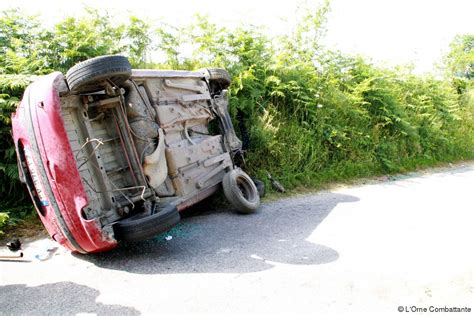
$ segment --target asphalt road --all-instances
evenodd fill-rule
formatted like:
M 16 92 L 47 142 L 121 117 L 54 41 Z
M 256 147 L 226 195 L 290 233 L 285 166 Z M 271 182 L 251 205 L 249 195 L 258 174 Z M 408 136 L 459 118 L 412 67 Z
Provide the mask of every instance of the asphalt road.
M 288 198 L 264 204 L 257 214 L 244 216 L 225 210 L 205 213 L 185 219 L 169 233 L 141 243 L 123 245 L 112 252 L 87 256 L 73 255 L 62 249 L 55 249 L 55 244 L 49 240 L 41 240 L 28 245 L 24 250 L 26 262 L 0 262 L 0 314 L 84 314 L 113 315 L 163 314 L 311 314 L 316 315 L 369 314 L 382 315 L 407 313 L 398 311 L 399 306 L 413 313 L 413 308 L 468 307 L 474 310 L 474 164 L 466 164 L 448 169 L 345 188 L 314 194 Z

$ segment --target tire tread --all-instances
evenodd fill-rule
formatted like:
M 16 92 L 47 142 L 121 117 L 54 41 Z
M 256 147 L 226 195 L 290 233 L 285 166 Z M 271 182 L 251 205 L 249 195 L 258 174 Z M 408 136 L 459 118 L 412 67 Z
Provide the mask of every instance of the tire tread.
M 131 65 L 126 57 L 118 55 L 106 55 L 89 59 L 79 63 L 72 67 L 66 74 L 66 79 L 71 91 L 76 92 L 81 92 L 100 88 L 100 84 L 99 81 L 109 79 L 118 85 L 127 80 L 131 75 Z

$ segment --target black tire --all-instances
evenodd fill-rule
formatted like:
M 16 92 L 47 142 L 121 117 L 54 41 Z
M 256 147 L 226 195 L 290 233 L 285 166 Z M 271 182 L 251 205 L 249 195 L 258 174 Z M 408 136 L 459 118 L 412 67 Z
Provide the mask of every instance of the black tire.
M 260 198 L 263 198 L 265 195 L 265 186 L 264 182 L 258 179 L 251 177 L 253 178 L 251 178 L 254 183 L 256 187 Z
M 259 194 L 255 185 L 251 178 L 239 168 L 237 168 L 225 174 L 222 182 L 224 193 L 227 199 L 237 210 L 240 213 L 248 214 L 256 211 L 260 204 L 260 199 Z
M 216 83 L 220 89 L 227 89 L 229 86 L 231 82 L 231 77 L 228 72 L 224 69 L 220 68 L 207 68 L 210 78 L 209 76 L 209 81 L 212 85 L 212 83 Z
M 118 240 L 123 241 L 134 242 L 148 239 L 168 230 L 177 224 L 181 218 L 175 206 L 167 206 L 158 213 L 144 217 L 134 216 L 127 218 L 118 222 L 113 226 L 115 237 Z
M 70 90 L 73 92 L 85 92 L 94 91 L 103 88 L 101 82 L 108 79 L 118 86 L 131 77 L 131 65 L 126 57 L 117 55 L 107 55 L 103 56 L 97 57 L 81 62 L 70 68 L 66 74 L 66 80 Z

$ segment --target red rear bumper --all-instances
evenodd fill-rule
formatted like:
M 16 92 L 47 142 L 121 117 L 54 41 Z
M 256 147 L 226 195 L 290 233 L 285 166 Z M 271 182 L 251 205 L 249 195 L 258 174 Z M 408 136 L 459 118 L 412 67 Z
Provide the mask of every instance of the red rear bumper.
M 12 117 L 13 136 L 20 162 L 23 162 L 24 177 L 39 215 L 44 225 L 53 239 L 70 250 L 76 252 L 87 253 L 107 250 L 116 246 L 117 242 L 110 234 L 103 230 L 99 220 L 87 220 L 83 217 L 82 210 L 88 203 L 88 198 L 83 186 L 69 142 L 62 118 L 58 88 L 64 77 L 61 73 L 56 72 L 43 77 L 29 86 L 25 92 L 22 102 Z

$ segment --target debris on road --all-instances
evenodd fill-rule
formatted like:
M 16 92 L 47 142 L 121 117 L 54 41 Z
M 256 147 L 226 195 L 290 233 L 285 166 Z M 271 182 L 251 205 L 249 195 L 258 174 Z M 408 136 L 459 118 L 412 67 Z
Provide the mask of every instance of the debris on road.
M 21 243 L 19 239 L 13 239 L 13 240 L 7 243 L 6 245 L 9 250 L 15 252 L 21 249 Z
M 23 258 L 23 252 L 21 252 L 17 254 L 0 254 L 0 261 L 4 261 L 17 260 Z
M 58 249 L 58 247 L 48 247 L 40 253 L 35 255 L 34 258 L 40 261 L 45 261 L 52 258 L 52 257 L 56 252 Z
M 273 188 L 277 191 L 281 193 L 285 193 L 286 191 L 282 184 L 275 179 L 267 172 L 267 175 L 270 181 Z

